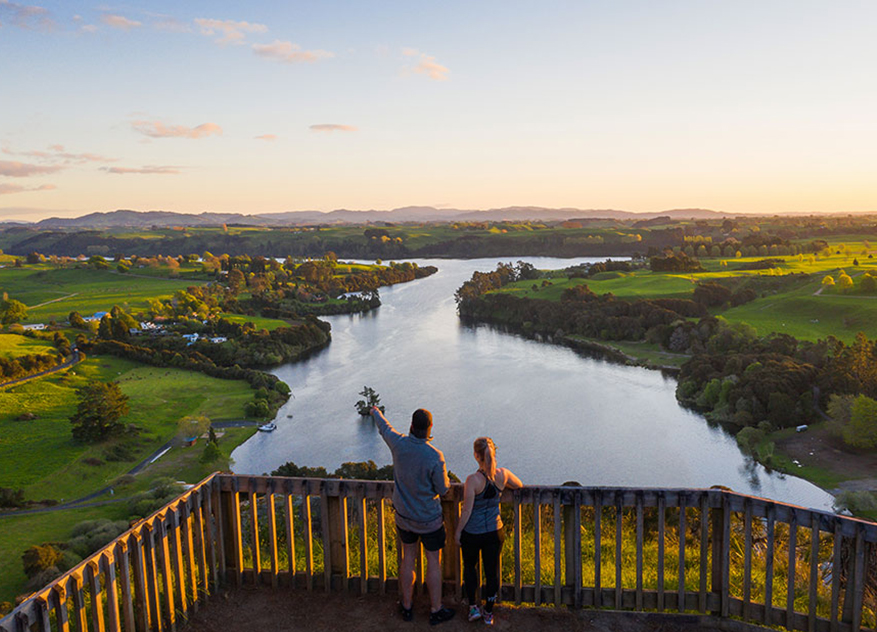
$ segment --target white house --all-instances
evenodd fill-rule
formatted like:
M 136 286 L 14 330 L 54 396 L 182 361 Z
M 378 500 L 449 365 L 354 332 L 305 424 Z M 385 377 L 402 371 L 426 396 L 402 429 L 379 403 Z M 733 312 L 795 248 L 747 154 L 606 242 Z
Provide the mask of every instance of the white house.
M 26 330 L 42 330 L 46 329 L 46 325 L 41 323 L 36 323 L 38 324 L 31 324 L 23 325 L 23 329 Z

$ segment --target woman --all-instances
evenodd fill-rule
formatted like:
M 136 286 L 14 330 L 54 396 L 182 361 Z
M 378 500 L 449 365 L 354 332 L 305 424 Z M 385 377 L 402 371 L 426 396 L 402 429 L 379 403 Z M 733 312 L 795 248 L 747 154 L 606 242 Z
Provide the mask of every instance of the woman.
M 495 444 L 489 437 L 480 437 L 474 441 L 474 457 L 479 467 L 478 471 L 467 477 L 464 488 L 464 505 L 456 533 L 456 540 L 462 549 L 464 565 L 464 581 L 470 607 L 469 622 L 482 618 L 487 625 L 493 625 L 493 608 L 499 589 L 499 562 L 504 536 L 500 514 L 500 500 L 503 489 L 516 489 L 522 487 L 520 479 L 507 469 L 496 467 Z M 483 610 L 476 601 L 476 591 L 479 581 L 477 565 L 480 553 L 485 577 L 487 598 Z

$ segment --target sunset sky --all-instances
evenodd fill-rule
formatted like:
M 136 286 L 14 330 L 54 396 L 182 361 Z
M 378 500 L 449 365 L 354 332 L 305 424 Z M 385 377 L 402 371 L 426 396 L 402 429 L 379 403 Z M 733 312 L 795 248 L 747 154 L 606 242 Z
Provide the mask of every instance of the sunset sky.
M 106 4 L 0 0 L 0 219 L 37 219 L 119 209 L 258 213 L 294 210 L 385 209 L 411 205 L 479 209 L 524 205 L 645 211 L 697 207 L 732 212 L 877 212 L 877 1 L 696 0 L 452 1 L 297 2 L 159 1 Z

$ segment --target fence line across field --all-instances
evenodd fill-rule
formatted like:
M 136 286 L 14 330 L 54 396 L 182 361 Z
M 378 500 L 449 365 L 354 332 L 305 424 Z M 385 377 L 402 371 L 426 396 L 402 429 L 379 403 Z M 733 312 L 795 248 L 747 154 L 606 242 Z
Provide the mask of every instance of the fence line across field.
M 807 632 L 854 632 L 877 629 L 877 524 L 718 489 L 651 489 L 533 486 L 503 493 L 503 516 L 509 536 L 501 564 L 501 600 L 515 603 L 706 615 Z M 148 632 L 176 629 L 223 587 L 256 584 L 270 590 L 345 591 L 383 593 L 396 590 L 399 554 L 391 502 L 393 482 L 213 474 L 30 597 L 0 621 L 0 631 L 52 630 Z M 443 553 L 442 572 L 445 593 L 462 597 L 462 565 L 460 549 L 450 536 Z M 454 485 L 442 503 L 447 533 L 454 534 L 460 514 L 462 486 Z M 425 592 L 425 562 L 421 551 L 416 568 L 416 591 Z

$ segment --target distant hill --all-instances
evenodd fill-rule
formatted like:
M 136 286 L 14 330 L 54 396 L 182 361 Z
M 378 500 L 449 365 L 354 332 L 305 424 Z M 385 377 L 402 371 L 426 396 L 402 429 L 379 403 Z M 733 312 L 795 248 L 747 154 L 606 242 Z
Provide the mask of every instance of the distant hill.
M 134 228 L 188 226 L 214 226 L 224 224 L 235 224 L 255 226 L 281 226 L 319 224 L 390 222 L 502 221 L 594 219 L 650 219 L 662 216 L 678 219 L 712 219 L 736 215 L 701 209 L 679 209 L 640 213 L 613 209 L 597 210 L 593 209 L 585 210 L 572 208 L 512 207 L 484 210 L 439 209 L 427 206 L 410 206 L 387 211 L 375 210 L 358 211 L 343 209 L 328 212 L 302 211 L 247 215 L 238 213 L 212 213 L 188 214 L 169 211 L 145 211 L 119 210 L 108 212 L 96 212 L 74 218 L 50 218 L 28 225 L 43 229 L 93 229 L 127 227 Z

